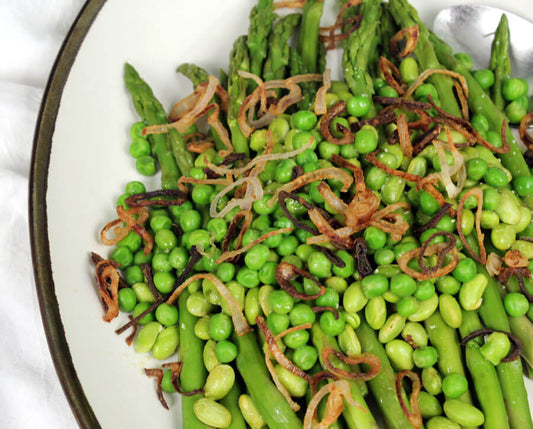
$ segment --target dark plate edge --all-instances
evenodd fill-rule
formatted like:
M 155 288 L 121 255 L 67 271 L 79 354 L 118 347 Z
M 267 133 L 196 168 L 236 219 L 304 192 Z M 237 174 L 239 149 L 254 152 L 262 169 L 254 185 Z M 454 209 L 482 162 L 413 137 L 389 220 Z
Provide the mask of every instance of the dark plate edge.
M 36 124 L 33 144 L 29 185 L 29 220 L 31 247 L 34 275 L 43 324 L 50 351 L 59 380 L 76 419 L 80 427 L 90 429 L 101 427 L 85 395 L 75 370 L 66 339 L 56 297 L 51 264 L 48 233 L 46 196 L 52 140 L 57 115 L 63 90 L 75 58 L 86 35 L 106 0 L 87 0 L 70 29 L 55 60 L 44 94 Z

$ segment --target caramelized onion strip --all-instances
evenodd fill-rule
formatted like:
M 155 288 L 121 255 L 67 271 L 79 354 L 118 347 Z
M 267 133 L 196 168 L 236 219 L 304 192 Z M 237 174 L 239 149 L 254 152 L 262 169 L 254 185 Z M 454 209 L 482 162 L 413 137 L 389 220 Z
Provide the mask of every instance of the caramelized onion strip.
M 457 212 L 458 221 L 462 218 L 462 214 L 464 209 L 464 205 L 467 198 L 474 195 L 478 201 L 475 219 L 475 228 L 481 255 L 477 256 L 464 236 L 460 220 L 457 222 L 457 231 L 460 238 L 465 247 L 470 254 L 472 258 L 484 266 L 487 260 L 486 250 L 484 244 L 484 235 L 481 229 L 481 220 L 483 201 L 483 190 L 480 188 L 472 188 L 465 193 L 459 202 Z
M 381 362 L 378 357 L 370 353 L 363 353 L 353 356 L 346 356 L 341 352 L 330 347 L 324 347 L 321 351 L 321 356 L 325 369 L 342 379 L 347 379 L 367 381 L 375 377 L 381 369 Z M 354 372 L 344 370 L 337 368 L 331 363 L 330 358 L 332 355 L 349 365 L 355 365 L 363 363 L 370 366 L 370 370 L 364 373 Z
M 397 373 L 395 381 L 396 394 L 401 406 L 402 411 L 413 427 L 417 429 L 422 426 L 422 415 L 418 403 L 418 397 L 421 390 L 421 380 L 417 373 L 410 370 L 402 370 Z M 412 390 L 410 398 L 410 411 L 404 401 L 402 393 L 402 382 L 405 377 L 410 378 L 412 385 Z
M 326 288 L 322 285 L 319 282 L 316 278 L 306 271 L 297 267 L 294 265 L 283 261 L 276 267 L 275 276 L 276 280 L 280 287 L 293 297 L 304 300 L 313 300 L 321 296 L 326 292 Z M 312 281 L 320 288 L 319 292 L 313 295 L 309 295 L 304 292 L 298 291 L 290 282 L 299 276 L 306 278 Z

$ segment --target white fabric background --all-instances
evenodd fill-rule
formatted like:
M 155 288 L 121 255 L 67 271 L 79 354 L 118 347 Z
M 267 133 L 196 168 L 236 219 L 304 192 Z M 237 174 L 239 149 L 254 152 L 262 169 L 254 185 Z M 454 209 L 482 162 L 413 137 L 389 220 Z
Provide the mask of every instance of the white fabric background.
M 0 64 L 0 222 L 0 291 L 0 427 L 9 429 L 28 428 L 76 428 L 77 424 L 64 395 L 54 369 L 44 334 L 34 283 L 31 262 L 28 220 L 28 184 L 34 128 L 42 97 L 51 68 L 64 38 L 83 4 L 84 0 L 0 0 L 0 50 L 2 57 Z

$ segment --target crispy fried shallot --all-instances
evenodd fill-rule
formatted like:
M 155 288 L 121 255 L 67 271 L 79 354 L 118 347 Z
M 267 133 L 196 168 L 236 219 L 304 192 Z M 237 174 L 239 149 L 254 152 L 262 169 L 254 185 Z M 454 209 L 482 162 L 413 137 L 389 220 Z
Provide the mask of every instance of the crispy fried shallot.
M 531 273 L 529 269 L 525 267 L 504 267 L 498 275 L 498 279 L 501 283 L 505 284 L 509 281 L 510 277 L 515 276 L 518 282 L 520 288 L 525 297 L 528 299 L 529 303 L 533 303 L 533 295 L 529 293 L 529 292 L 525 286 L 524 278 L 531 278 Z
M 324 347 L 321 351 L 321 357 L 325 369 L 342 379 L 350 379 L 354 380 L 367 381 L 375 377 L 381 371 L 381 362 L 378 357 L 370 353 L 363 353 L 353 356 L 346 356 L 341 352 L 330 347 Z M 365 373 L 348 371 L 335 367 L 329 359 L 332 355 L 346 364 L 351 365 L 355 365 L 363 363 L 369 365 L 370 369 Z
M 331 69 L 325 69 L 323 76 L 323 84 L 317 91 L 315 99 L 315 106 L 314 110 L 316 115 L 324 115 L 327 111 L 326 96 L 328 91 L 331 87 Z
M 120 276 L 117 269 L 117 264 L 111 260 L 101 260 L 96 264 L 95 271 L 95 275 L 98 287 L 98 292 L 101 303 L 105 312 L 104 321 L 109 322 L 119 315 L 119 311 L 118 296 L 118 292 L 120 280 Z
M 312 275 L 308 272 L 290 263 L 283 261 L 276 267 L 275 276 L 276 280 L 280 287 L 293 297 L 304 300 L 313 300 L 321 296 L 326 292 L 326 288 Z M 312 281 L 320 288 L 319 292 L 313 295 L 309 295 L 304 292 L 299 291 L 290 283 L 298 276 L 306 278 Z
M 106 245 L 112 245 L 116 244 L 128 234 L 132 230 L 138 234 L 143 240 L 145 244 L 144 252 L 145 256 L 149 254 L 153 246 L 153 238 L 146 230 L 142 224 L 148 219 L 149 213 L 147 209 L 143 207 L 133 207 L 127 210 L 121 205 L 116 208 L 119 219 L 109 222 L 102 230 L 100 235 L 102 243 Z M 112 227 L 115 237 L 111 239 L 107 237 L 108 232 Z
M 395 381 L 396 394 L 403 412 L 413 427 L 417 429 L 421 427 L 422 423 L 422 415 L 418 403 L 418 397 L 421 390 L 421 381 L 418 374 L 410 370 L 402 370 L 397 373 Z M 405 377 L 410 378 L 412 385 L 412 389 L 410 399 L 410 411 L 405 402 L 402 393 L 402 382 Z
M 162 189 L 154 191 L 136 194 L 130 196 L 125 200 L 125 204 L 130 207 L 167 206 L 178 206 L 183 204 L 186 200 L 186 196 L 180 190 L 166 189 Z
M 388 59 L 383 56 L 379 58 L 379 67 L 387 83 L 401 96 L 406 92 L 407 87 L 402 81 L 400 72 L 396 66 Z
M 389 48 L 392 55 L 399 59 L 404 58 L 412 54 L 417 45 L 419 34 L 419 30 L 418 25 L 414 25 L 414 26 L 401 29 L 389 40 Z M 400 42 L 404 41 L 406 35 L 407 39 L 404 47 L 400 51 Z
M 481 220 L 483 201 L 483 190 L 480 188 L 472 188 L 464 194 L 459 202 L 457 212 L 457 231 L 459 236 L 467 251 L 470 253 L 471 257 L 484 266 L 487 260 L 486 250 L 484 244 L 484 235 L 481 229 Z M 470 196 L 474 196 L 478 201 L 475 218 L 475 228 L 480 251 L 480 255 L 479 256 L 475 253 L 466 239 L 463 232 L 461 222 L 459 221 L 462 217 L 465 202 Z
M 344 145 L 354 143 L 354 136 L 351 130 L 338 122 L 336 127 L 338 132 L 342 133 L 342 137 L 339 138 L 333 135 L 331 129 L 334 119 L 346 110 L 346 102 L 340 101 L 330 108 L 320 121 L 320 130 L 325 139 L 329 142 L 338 145 Z
M 452 254 L 453 258 L 450 262 L 443 266 L 436 265 L 438 269 L 430 273 L 422 271 L 422 272 L 417 271 L 408 266 L 408 263 L 414 258 L 418 259 L 421 254 L 422 248 L 413 249 L 403 254 L 398 260 L 398 264 L 404 273 L 418 280 L 428 280 L 432 278 L 437 278 L 445 275 L 451 272 L 457 266 L 458 260 L 458 252 L 455 243 L 452 247 L 448 241 L 435 244 L 431 244 L 426 247 L 423 256 L 429 256 L 438 254 L 442 264 L 445 259 L 445 257 L 448 253 Z M 419 268 L 423 271 L 423 266 Z
M 528 128 L 533 122 L 533 112 L 528 112 L 522 119 L 520 123 L 519 130 L 519 134 L 521 139 L 524 144 L 528 149 L 533 150 L 533 138 L 528 132 Z

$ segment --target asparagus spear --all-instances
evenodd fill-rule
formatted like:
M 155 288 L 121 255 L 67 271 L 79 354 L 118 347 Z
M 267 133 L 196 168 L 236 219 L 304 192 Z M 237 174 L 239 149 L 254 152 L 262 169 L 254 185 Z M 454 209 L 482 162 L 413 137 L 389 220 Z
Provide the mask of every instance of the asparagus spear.
M 511 69 L 509 51 L 509 37 L 510 37 L 508 20 L 505 14 L 502 14 L 502 16 L 498 26 L 495 32 L 491 50 L 490 67 L 494 74 L 495 81 L 491 89 L 491 94 L 493 102 L 499 110 L 503 111 L 505 107 L 505 102 L 502 91 L 504 82 L 510 77 Z
M 230 105 L 228 110 L 227 119 L 228 126 L 231 134 L 233 147 L 237 153 L 245 153 L 248 157 L 249 153 L 248 141 L 244 136 L 238 124 L 238 116 L 239 108 L 246 96 L 246 82 L 238 73 L 240 70 L 245 71 L 250 71 L 250 59 L 248 53 L 246 36 L 240 36 L 234 43 L 230 58 L 228 82 L 228 93 L 230 101 Z
M 323 12 L 324 0 L 308 0 L 303 9 L 303 13 L 298 45 L 298 51 L 301 56 L 304 65 L 308 73 L 313 73 L 317 72 L 318 68 L 319 42 L 319 34 L 320 22 Z
M 148 85 L 140 76 L 131 64 L 125 63 L 125 80 L 126 86 L 131 95 L 134 106 L 139 115 L 146 125 L 155 125 L 168 123 L 167 115 L 164 109 L 153 93 L 152 89 Z M 188 153 L 179 163 L 179 170 L 177 163 L 173 155 L 171 139 L 176 138 L 175 134 L 166 133 L 161 135 L 150 135 L 149 140 L 151 144 L 152 153 L 156 156 L 160 166 L 162 175 L 161 178 L 162 188 L 167 189 L 172 189 L 177 187 L 177 182 L 180 175 L 180 169 L 182 174 L 187 174 L 189 169 L 193 163 L 192 155 L 186 149 L 183 142 L 183 151 Z
M 372 49 L 376 47 L 379 40 L 378 29 L 382 10 L 379 2 L 370 2 L 366 1 L 364 5 L 363 19 L 359 28 L 350 35 L 342 44 L 343 50 L 342 64 L 345 79 L 352 93 L 356 95 L 366 96 L 371 99 L 374 92 L 373 80 L 369 71 L 372 66 L 370 61 Z M 371 108 L 368 114 L 369 117 L 375 116 L 376 110 L 372 103 Z
M 509 428 L 509 424 L 502 391 L 496 370 L 494 366 L 484 358 L 480 351 L 481 343 L 481 338 L 476 338 L 465 344 L 465 361 L 473 381 L 478 400 L 485 416 L 485 422 L 484 427 L 487 429 L 504 429 Z M 466 337 L 470 333 L 483 328 L 476 311 L 463 311 L 463 323 L 459 329 L 462 337 Z
M 430 34 L 430 39 L 434 47 L 436 53 L 440 61 L 449 69 L 459 73 L 465 77 L 469 88 L 469 94 L 468 103 L 471 111 L 482 114 L 487 118 L 492 131 L 500 132 L 504 120 L 506 120 L 505 114 L 498 109 L 480 86 L 464 64 L 455 58 L 452 54 L 452 48 L 434 34 Z M 501 160 L 504 167 L 510 171 L 513 177 L 524 176 L 530 176 L 531 174 L 522 154 L 510 129 L 508 129 L 506 136 L 510 149 L 507 153 L 497 154 Z
M 520 359 L 508 362 L 502 362 L 497 366 L 497 370 L 505 401 L 511 429 L 522 429 L 533 428 L 533 424 L 527 394 L 524 383 L 522 372 L 522 365 Z M 505 311 L 496 280 L 494 278 L 487 275 L 488 279 L 487 287 L 483 296 L 483 302 L 479 309 L 479 313 L 486 327 L 490 329 L 495 329 L 510 332 L 509 322 Z M 485 267 L 478 263 L 478 272 L 486 273 Z
M 417 11 L 409 4 L 407 0 L 390 0 L 389 4 L 391 12 L 398 25 L 402 27 L 411 27 L 418 24 L 419 30 L 419 37 L 414 53 L 418 61 L 421 70 L 434 69 L 441 69 L 445 68 L 439 62 L 433 46 L 429 39 L 429 32 L 427 28 L 420 19 Z M 461 116 L 461 111 L 454 94 L 452 79 L 441 74 L 434 74 L 427 79 L 436 87 L 442 107 L 447 112 L 456 116 Z
M 260 76 L 263 67 L 263 63 L 267 56 L 268 46 L 268 35 L 270 34 L 272 26 L 276 16 L 274 12 L 272 0 L 259 0 L 258 4 L 252 10 L 250 17 L 250 24 L 247 42 L 250 58 L 250 72 Z
M 207 82 L 209 78 L 208 72 L 204 69 L 194 64 L 190 63 L 184 63 L 177 68 L 177 71 L 185 76 L 190 79 L 193 84 L 194 89 L 196 89 L 198 85 L 204 82 Z
M 198 318 L 189 313 L 186 303 L 190 293 L 186 289 L 180 296 L 178 300 L 179 314 L 180 348 L 179 352 L 181 361 L 183 365 L 180 375 L 180 385 L 184 391 L 192 391 L 203 387 L 205 383 L 207 372 L 202 360 L 197 357 L 202 356 L 203 350 L 203 341 L 194 334 L 194 327 Z M 203 397 L 201 394 L 191 396 L 182 396 L 182 416 L 183 426 L 192 429 L 206 429 L 209 427 L 199 421 L 194 412 L 193 408 L 195 401 Z
M 302 100 L 298 104 L 298 108 L 301 110 L 309 109 L 311 106 L 314 100 L 316 92 L 316 87 L 315 82 L 303 82 L 299 84 L 302 91 Z M 291 47 L 289 51 L 289 61 L 290 71 L 291 75 L 295 75 L 304 74 L 308 72 L 306 68 L 302 58 L 297 49 Z
M 269 47 L 268 56 L 265 62 L 263 72 L 263 79 L 266 81 L 276 79 L 281 79 L 285 77 L 285 68 L 289 62 L 289 46 L 288 42 L 300 20 L 301 15 L 294 13 L 281 18 L 273 27 L 272 31 L 269 37 Z

